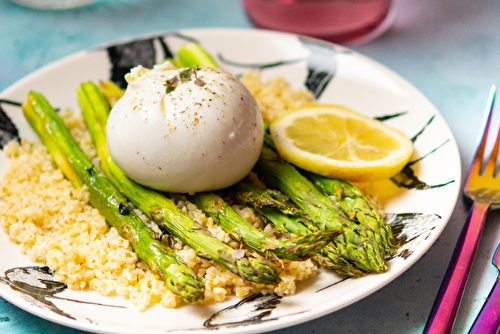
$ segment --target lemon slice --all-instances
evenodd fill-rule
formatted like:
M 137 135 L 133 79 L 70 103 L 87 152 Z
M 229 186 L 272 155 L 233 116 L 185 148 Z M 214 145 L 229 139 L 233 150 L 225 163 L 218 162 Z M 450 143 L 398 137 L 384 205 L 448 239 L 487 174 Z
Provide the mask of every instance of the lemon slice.
M 322 175 L 354 182 L 368 182 L 390 178 L 400 172 L 410 158 L 413 150 L 411 141 L 401 132 L 378 121 L 355 112 L 342 106 L 334 105 L 311 105 L 280 117 L 271 123 L 270 131 L 279 153 L 282 158 L 306 170 Z

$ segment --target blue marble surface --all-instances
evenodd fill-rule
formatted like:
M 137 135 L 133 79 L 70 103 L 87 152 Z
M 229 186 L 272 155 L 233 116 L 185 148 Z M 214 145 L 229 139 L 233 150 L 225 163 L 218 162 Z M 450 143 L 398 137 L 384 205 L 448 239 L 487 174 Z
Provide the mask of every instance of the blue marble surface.
M 418 0 L 397 0 L 398 12 L 392 28 L 373 42 L 351 47 L 396 71 L 423 92 L 438 108 L 448 123 L 456 138 L 460 151 L 463 171 L 467 171 L 474 151 L 490 87 L 493 83 L 500 84 L 500 2 L 493 0 Z M 85 8 L 57 11 L 42 11 L 22 7 L 5 0 L 0 0 L 0 91 L 31 72 L 63 57 L 86 48 L 125 37 L 166 30 L 185 28 L 224 27 L 251 28 L 238 0 L 104 0 Z M 283 333 L 421 333 L 442 280 L 459 234 L 469 209 L 459 200 L 448 225 L 438 240 L 418 262 L 398 278 L 377 292 L 337 312 L 309 322 L 274 332 Z M 467 332 L 496 278 L 497 271 L 491 264 L 491 256 L 500 238 L 499 214 L 493 212 L 488 217 L 476 258 L 453 332 L 458 333 Z M 0 334 L 26 334 L 83 333 L 41 319 L 18 308 L 0 298 Z

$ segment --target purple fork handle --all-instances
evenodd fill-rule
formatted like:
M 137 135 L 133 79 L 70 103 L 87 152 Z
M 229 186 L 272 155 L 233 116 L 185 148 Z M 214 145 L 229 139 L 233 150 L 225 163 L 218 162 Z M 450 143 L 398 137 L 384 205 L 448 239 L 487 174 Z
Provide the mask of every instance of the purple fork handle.
M 425 327 L 424 332 L 433 334 L 450 333 L 454 322 L 455 318 L 477 248 L 485 218 L 489 207 L 489 203 L 474 202 L 468 216 L 461 233 L 445 276 Z
M 497 333 L 500 326 L 500 282 L 499 284 L 500 275 L 496 281 L 487 299 L 474 323 L 469 332 L 469 334 L 493 334 Z

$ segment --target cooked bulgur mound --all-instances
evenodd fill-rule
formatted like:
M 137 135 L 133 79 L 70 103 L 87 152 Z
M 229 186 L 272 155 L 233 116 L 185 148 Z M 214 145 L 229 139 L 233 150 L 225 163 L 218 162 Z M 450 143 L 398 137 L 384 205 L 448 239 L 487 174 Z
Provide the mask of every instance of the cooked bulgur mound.
M 12 241 L 18 244 L 20 251 L 28 256 L 32 261 L 44 264 L 56 272 L 56 279 L 74 290 L 90 289 L 105 295 L 118 295 L 130 299 L 140 311 L 155 303 L 160 303 L 163 307 L 172 308 L 183 304 L 179 297 L 169 292 L 163 280 L 140 262 L 127 241 L 118 235 L 114 228 L 110 228 L 98 211 L 89 204 L 89 193 L 86 187 L 75 189 L 58 168 L 43 145 L 22 140 L 21 145 L 14 140 L 3 149 L 9 159 L 8 169 L 1 182 L 0 196 L 4 203 L 0 207 L 0 223 Z M 268 286 L 247 282 L 214 262 L 198 257 L 192 250 L 177 239 L 172 249 L 205 281 L 205 300 L 200 303 L 222 302 L 230 295 L 244 297 L 257 292 L 285 295 L 294 293 L 298 281 L 304 280 L 316 274 L 318 267 L 311 261 L 285 261 L 275 264 L 283 281 L 277 286 Z M 248 73 L 243 79 L 255 96 L 267 119 L 273 119 L 278 114 L 310 102 L 312 97 L 304 92 L 293 93 L 280 78 L 267 83 L 261 82 L 257 73 Z M 213 236 L 233 246 L 238 246 L 220 227 L 216 225 L 182 195 L 171 195 L 171 199 L 194 220 L 205 226 Z M 91 159 L 95 159 L 96 154 L 89 134 L 80 115 L 74 115 L 68 111 L 62 111 L 61 115 L 73 136 Z M 263 229 L 267 234 L 274 236 L 275 229 L 270 225 L 265 226 L 252 208 L 234 207 L 252 225 Z
M 306 90 L 297 90 L 291 89 L 283 77 L 275 77 L 267 81 L 263 81 L 258 71 L 244 73 L 241 79 L 244 84 L 252 94 L 256 100 L 263 116 L 266 120 L 271 121 L 291 111 L 316 102 L 315 98 L 311 92 Z

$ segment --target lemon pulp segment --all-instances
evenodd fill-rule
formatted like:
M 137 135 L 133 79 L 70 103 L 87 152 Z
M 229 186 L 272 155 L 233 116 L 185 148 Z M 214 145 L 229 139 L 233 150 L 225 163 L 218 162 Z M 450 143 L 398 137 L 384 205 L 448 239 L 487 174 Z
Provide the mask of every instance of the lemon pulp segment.
M 270 129 L 278 151 L 283 158 L 300 167 L 325 176 L 341 178 L 350 181 L 364 182 L 378 180 L 391 177 L 400 171 L 408 161 L 413 151 L 412 144 L 404 134 L 376 120 L 364 116 L 342 106 L 330 105 L 313 105 L 288 114 L 272 122 Z

